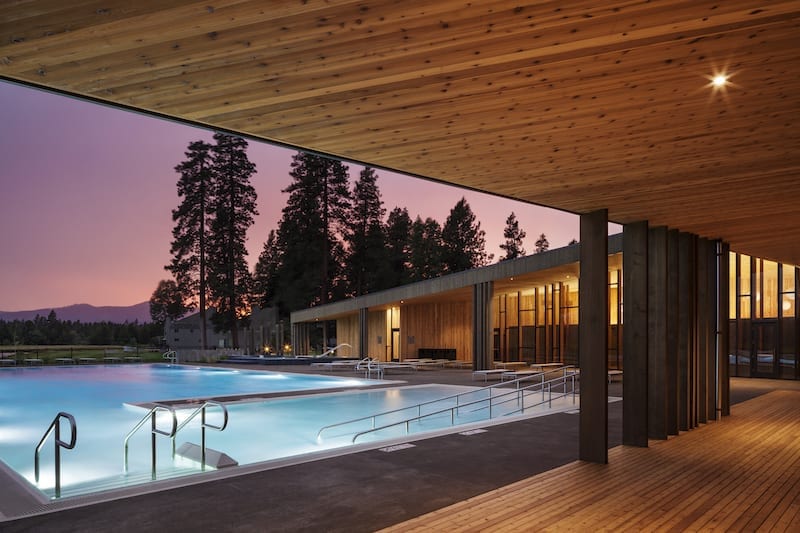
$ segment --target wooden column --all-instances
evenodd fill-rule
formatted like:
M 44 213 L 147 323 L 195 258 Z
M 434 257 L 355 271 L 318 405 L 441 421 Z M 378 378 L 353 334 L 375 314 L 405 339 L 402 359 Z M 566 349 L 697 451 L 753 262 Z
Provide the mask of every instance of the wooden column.
M 359 343 L 358 351 L 360 359 L 369 356 L 368 349 L 369 345 L 368 324 L 368 308 L 360 308 L 358 317 L 359 337 L 358 335 Z
M 648 245 L 648 230 L 647 221 L 625 224 L 623 231 L 623 359 L 624 363 L 623 382 L 623 444 L 644 447 L 648 446 Z
M 693 287 L 694 275 L 693 257 L 694 253 L 694 240 L 692 235 L 684 232 L 679 234 L 678 258 L 679 262 L 678 271 L 678 368 L 678 378 L 677 405 L 678 425 L 679 431 L 685 431 L 692 427 L 690 419 L 691 407 L 691 378 L 690 367 L 693 354 L 693 339 L 694 295 Z
M 666 366 L 667 394 L 667 427 L 669 436 L 679 434 L 678 413 L 678 354 L 679 320 L 678 314 L 679 302 L 679 256 L 678 252 L 679 244 L 679 232 L 675 230 L 669 230 L 667 236 L 667 320 L 666 324 L 667 330 L 667 362 Z
M 491 369 L 493 365 L 492 346 L 492 316 L 491 307 L 493 295 L 493 282 L 489 281 L 473 285 L 472 331 L 473 370 L 480 370 Z
M 579 343 L 579 363 L 581 371 L 580 390 L 579 459 L 586 461 L 604 464 L 608 462 L 608 407 L 607 356 L 608 334 L 608 299 L 607 210 L 602 210 L 580 215 Z
M 648 241 L 648 403 L 648 437 L 654 439 L 667 439 L 667 310 L 667 230 L 664 226 L 650 229 Z
M 730 408 L 729 363 L 729 289 L 728 282 L 730 274 L 729 261 L 730 248 L 728 243 L 722 242 L 718 246 L 718 279 L 717 283 L 718 291 L 717 332 L 717 358 L 718 392 L 719 398 L 717 407 L 722 416 L 730 416 Z
M 697 241 L 696 270 L 697 330 L 697 358 L 696 370 L 697 374 L 697 403 L 696 408 L 698 425 L 708 421 L 707 399 L 709 391 L 708 382 L 709 318 L 709 288 L 708 283 L 709 257 L 708 253 L 709 241 L 700 237 Z
M 708 266 L 706 277 L 707 292 L 706 323 L 707 334 L 706 339 L 706 381 L 707 385 L 706 410 L 708 420 L 717 420 L 716 408 L 718 395 L 716 365 L 716 342 L 718 299 L 717 272 L 717 241 L 707 241 L 706 253 Z M 728 287 L 726 279 L 721 288 L 726 291 Z

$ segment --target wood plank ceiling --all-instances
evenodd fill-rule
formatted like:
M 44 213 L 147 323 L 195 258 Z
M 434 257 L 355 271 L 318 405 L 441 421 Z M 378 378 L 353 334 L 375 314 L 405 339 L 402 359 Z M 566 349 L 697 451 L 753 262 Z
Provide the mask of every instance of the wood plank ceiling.
M 800 1 L 686 0 L 541 1 L 537 2 L 422 0 L 297 1 L 217 0 L 12 0 L 0 3 L 0 77 L 227 130 L 578 213 L 607 207 L 611 220 L 622 223 L 642 220 L 729 241 L 735 250 L 800 265 L 800 127 Z M 721 90 L 711 89 L 708 78 L 723 71 L 730 75 L 730 84 Z

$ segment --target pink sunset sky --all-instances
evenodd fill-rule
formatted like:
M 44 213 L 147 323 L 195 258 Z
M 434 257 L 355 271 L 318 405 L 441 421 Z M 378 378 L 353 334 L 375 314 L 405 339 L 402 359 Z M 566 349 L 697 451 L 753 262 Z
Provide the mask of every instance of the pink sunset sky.
M 210 131 L 0 81 L 0 311 L 27 310 L 87 303 L 94 305 L 131 305 L 148 300 L 159 281 L 170 276 L 162 267 L 170 261 L 171 210 L 178 205 L 175 166 L 182 161 L 189 141 L 212 138 Z M 411 216 L 432 217 L 443 224 L 451 208 L 464 195 L 486 233 L 487 251 L 500 258 L 506 217 L 513 211 L 526 233 L 525 250 L 532 253 L 537 236 L 544 232 L 553 248 L 563 246 L 579 235 L 578 217 L 567 213 L 380 170 L 378 183 L 387 212 L 396 206 L 407 207 Z M 290 163 L 295 151 L 251 140 L 248 155 L 258 168 L 252 182 L 257 191 L 259 216 L 248 234 L 249 260 L 254 265 L 270 230 L 276 228 L 287 196 L 280 191 L 290 185 Z M 351 181 L 357 178 L 360 167 L 350 164 Z

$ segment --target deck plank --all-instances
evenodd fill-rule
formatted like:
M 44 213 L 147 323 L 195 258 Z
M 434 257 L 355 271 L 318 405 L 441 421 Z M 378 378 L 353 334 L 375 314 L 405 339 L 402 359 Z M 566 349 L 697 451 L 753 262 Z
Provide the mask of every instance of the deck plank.
M 389 528 L 383 531 L 520 531 L 649 530 L 800 531 L 800 395 L 800 391 L 780 391 L 772 392 L 734 406 L 730 417 L 708 423 L 665 441 L 650 441 L 650 448 L 620 446 L 609 451 L 609 465 L 599 465 L 578 461 L 435 511 Z

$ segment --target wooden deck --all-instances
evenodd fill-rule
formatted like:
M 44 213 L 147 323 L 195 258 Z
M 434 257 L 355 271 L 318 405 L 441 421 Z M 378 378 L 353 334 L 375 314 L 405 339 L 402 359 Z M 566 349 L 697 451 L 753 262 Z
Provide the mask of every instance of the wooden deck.
M 800 531 L 800 391 L 776 391 L 734 406 L 731 416 L 666 441 L 651 441 L 649 448 L 617 447 L 609 451 L 609 465 L 598 465 L 578 461 L 396 525 L 383 531 L 739 531 Z

